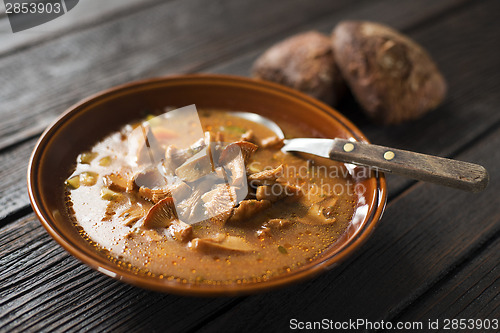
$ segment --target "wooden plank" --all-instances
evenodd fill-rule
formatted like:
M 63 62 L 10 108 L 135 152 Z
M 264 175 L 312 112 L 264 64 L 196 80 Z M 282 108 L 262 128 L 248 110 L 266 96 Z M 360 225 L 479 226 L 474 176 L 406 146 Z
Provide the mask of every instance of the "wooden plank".
M 479 194 L 471 194 L 429 184 L 418 184 L 400 196 L 389 205 L 382 221 L 373 236 L 351 260 L 311 281 L 265 294 L 250 297 L 205 326 L 202 332 L 235 331 L 262 331 L 266 330 L 283 331 L 289 328 L 289 320 L 295 318 L 300 321 L 315 321 L 325 318 L 338 321 L 361 318 L 376 321 L 391 319 L 449 273 L 456 265 L 473 255 L 477 249 L 500 232 L 500 213 L 497 208 L 500 204 L 500 197 L 495 194 L 500 183 L 500 174 L 493 172 L 489 189 Z M 482 140 L 459 157 L 478 160 L 493 171 L 500 159 L 500 128 Z
M 440 324 L 440 328 L 443 329 L 444 319 L 500 319 L 500 237 L 497 237 L 480 253 L 460 268 L 456 274 L 433 288 L 394 320 L 401 321 L 419 320 L 425 322 L 438 319 Z
M 141 329 L 152 324 L 142 322 L 136 317 L 143 316 L 142 312 L 155 308 L 163 314 L 151 322 L 167 324 L 172 331 L 188 328 L 223 307 L 231 305 L 235 300 L 231 298 L 188 298 L 152 292 L 126 285 L 95 272 L 72 257 L 53 241 L 40 224 L 34 215 L 30 215 L 2 229 L 0 236 L 0 331 L 55 331 L 70 330 L 101 331 L 106 327 L 124 325 Z
M 53 118 L 76 101 L 108 87 L 143 77 L 157 75 L 159 69 L 167 67 L 173 72 L 187 71 L 203 63 L 217 61 L 226 54 L 237 51 L 244 45 L 249 45 L 268 36 L 315 19 L 319 16 L 332 12 L 352 1 L 292 0 L 285 2 L 251 1 L 226 1 L 208 4 L 202 0 L 185 0 L 168 2 L 87 30 L 69 35 L 17 54 L 0 59 L 0 70 L 2 81 L 0 117 L 5 120 L 0 123 L 0 141 L 19 131 L 36 126 L 39 122 Z M 276 20 L 278 14 L 282 19 Z
M 317 30 L 326 34 L 330 34 L 336 24 L 342 20 L 366 20 L 375 21 L 386 24 L 399 30 L 407 31 L 419 26 L 423 21 L 446 14 L 455 8 L 460 8 L 468 5 L 471 1 L 456 1 L 429 1 L 417 3 L 407 3 L 403 4 L 397 1 L 373 1 L 365 3 L 354 10 L 342 10 L 332 17 L 327 17 L 295 27 L 291 30 L 284 31 L 256 45 L 252 45 L 252 49 L 240 55 L 234 56 L 219 64 L 203 69 L 203 72 L 227 74 L 246 76 L 251 76 L 251 67 L 256 58 L 275 43 L 294 34 L 312 29 Z
M 74 9 L 52 21 L 46 23 L 42 26 L 15 33 L 12 33 L 11 27 L 8 19 L 5 13 L 5 6 L 0 13 L 0 56 L 50 40 L 77 30 L 82 30 L 86 27 L 94 26 L 99 24 L 124 15 L 128 13 L 140 11 L 153 5 L 160 3 L 160 0 L 86 0 L 80 2 Z
M 0 220 L 22 208 L 29 205 L 29 201 L 27 193 L 26 174 L 30 155 L 35 146 L 36 140 L 32 139 L 11 149 L 4 151 L 0 155 L 0 167 Z
M 22 128 L 35 126 L 43 118 L 42 114 L 52 117 L 75 101 L 101 89 L 146 75 L 195 70 L 201 66 L 229 57 L 236 52 L 252 49 L 258 42 L 278 33 L 284 36 L 305 23 L 318 21 L 315 16 L 334 11 L 342 7 L 342 2 L 323 2 L 307 5 L 304 0 L 284 3 L 274 2 L 271 8 L 267 3 L 264 11 L 258 11 L 259 3 L 253 2 L 250 7 L 240 6 L 232 9 L 230 4 L 225 3 L 198 15 L 203 6 L 191 0 L 183 2 L 181 6 L 175 3 L 165 5 L 81 34 L 70 40 L 64 38 L 32 51 L 27 55 L 39 61 L 30 66 L 27 60 L 20 66 L 17 58 L 0 61 L 0 73 L 4 70 L 16 74 L 16 82 L 10 81 L 9 85 L 14 92 L 5 91 L 5 108 L 8 119 L 18 107 L 32 110 L 34 117 L 32 123 L 16 118 L 0 127 L 0 138 L 5 139 L 9 134 Z M 380 19 L 396 17 L 398 21 L 407 16 L 422 17 L 416 7 L 405 10 L 406 6 L 396 1 L 385 1 L 373 10 L 377 13 L 393 13 L 392 17 L 385 14 Z M 463 1 L 447 0 L 438 5 L 432 1 L 419 4 L 430 7 L 426 14 Z M 349 12 L 340 11 L 334 15 L 326 15 L 322 22 L 329 22 L 330 29 L 336 21 L 349 16 Z M 77 68 L 91 68 L 91 75 L 76 76 Z M 134 39 L 135 49 L 128 46 L 136 30 L 141 30 L 140 40 Z M 115 40 L 104 53 L 100 52 L 100 45 L 111 39 Z M 69 86 L 60 82 L 69 77 L 73 84 Z M 22 105 L 16 104 L 22 86 Z M 181 37 L 178 30 L 178 24 L 184 24 Z M 175 17 L 174 21 L 164 20 L 165 15 Z M 129 50 L 127 57 L 120 55 L 124 49 Z M 278 11 L 282 19 L 276 20 L 274 15 Z M 53 64 L 54 56 L 56 52 L 57 67 Z M 163 44 L 157 40 L 166 40 L 171 42 Z M 82 50 L 77 44 L 89 46 Z M 43 81 L 48 84 L 41 86 L 37 83 Z M 91 87 L 88 81 L 91 76 L 93 80 Z M 197 23 L 189 25 L 183 21 Z M 258 12 L 258 15 L 244 15 Z M 143 22 L 151 22 L 145 27 Z M 225 22 L 216 25 L 212 22 Z M 14 103 L 6 103 L 13 99 Z
M 68 66 L 68 71 L 61 75 L 59 83 L 55 80 L 43 85 L 39 85 L 36 79 L 27 79 L 32 75 L 28 70 L 20 75 L 25 80 L 21 80 L 23 85 L 28 85 L 27 92 L 17 97 L 19 101 L 5 99 L 5 105 L 29 111 L 21 112 L 14 112 L 15 117 L 11 115 L 11 120 L 0 124 L 0 141 L 0 149 L 2 145 L 2 137 L 4 144 L 11 144 L 21 139 L 26 135 L 23 131 L 31 131 L 30 135 L 35 134 L 32 130 L 34 126 L 42 128 L 66 105 L 73 103 L 75 98 L 83 97 L 91 91 L 96 91 L 108 85 L 115 83 L 116 73 L 120 71 L 119 67 L 114 67 L 115 62 L 125 61 L 125 58 L 110 62 L 106 66 L 91 70 L 92 74 L 87 79 L 91 77 L 99 78 L 104 82 L 77 88 L 83 79 L 78 77 L 74 77 L 70 70 L 72 61 L 64 58 L 61 65 Z M 403 27 L 405 23 L 414 25 L 426 17 L 421 12 L 416 10 L 421 4 L 416 5 L 416 2 L 409 2 L 405 4 L 396 0 L 388 0 L 379 2 L 370 2 L 368 7 L 356 7 L 332 13 L 312 23 L 304 23 L 308 29 L 317 28 L 323 31 L 330 30 L 333 25 L 344 17 L 356 17 L 367 18 L 370 12 L 373 20 L 386 21 L 395 21 L 394 25 Z M 4 201 L 12 201 L 14 204 L 0 205 L 0 218 L 10 214 L 21 207 L 28 205 L 25 187 L 18 184 L 25 181 L 25 169 L 18 167 L 26 165 L 30 149 L 33 143 L 29 142 L 20 147 L 15 148 L 14 159 L 9 157 L 0 160 L 8 171 L 4 172 L 0 169 L 0 194 L 5 195 Z M 400 140 L 389 141 L 385 128 L 379 128 L 365 123 L 362 128 L 369 131 L 369 137 L 377 142 L 384 141 L 387 145 L 397 146 Z M 438 2 L 430 0 L 425 3 L 428 8 L 427 14 L 437 15 L 445 10 L 446 6 L 451 7 L 463 4 L 462 2 L 452 1 Z M 225 73 L 244 75 L 251 64 L 244 55 L 245 62 L 239 62 L 237 66 L 233 66 L 233 62 L 229 61 Z M 295 30 L 300 30 L 298 23 L 293 29 L 275 28 L 275 32 L 271 35 L 273 41 L 283 38 Z M 389 178 L 391 194 L 396 193 L 408 184 L 399 179 Z M 454 112 L 468 113 L 470 109 L 468 105 L 474 106 L 477 102 L 476 95 L 472 95 L 470 103 L 463 101 Z M 266 40 L 268 33 L 263 33 L 261 28 L 258 33 L 264 34 L 259 52 L 270 44 Z M 420 144 L 417 150 L 424 151 L 433 141 L 429 140 Z M 160 66 L 162 74 L 173 70 L 172 64 Z M 439 145 L 441 150 L 437 150 L 441 155 L 445 155 L 449 150 L 447 145 Z M 489 118 L 483 117 L 476 131 L 482 129 Z M 210 67 L 209 71 L 219 72 L 221 67 Z M 143 50 L 139 47 L 139 53 L 132 56 L 133 60 L 138 58 Z M 472 79 L 480 80 L 481 73 L 477 73 L 477 77 L 470 73 Z M 431 133 L 439 137 L 441 132 L 435 130 Z M 196 67 L 193 62 L 195 58 L 191 58 L 191 64 L 186 66 Z M 422 126 L 418 127 L 424 134 L 427 129 Z M 156 52 L 153 56 L 160 56 L 162 52 Z M 41 66 L 38 70 L 30 69 L 36 72 L 44 69 Z M 496 96 L 491 103 L 498 103 Z M 291 26 L 290 22 L 285 22 L 287 28 Z M 52 88 L 52 84 L 60 86 L 56 89 Z M 18 193 L 14 190 L 15 186 L 22 193 Z M 13 85 L 22 85 L 17 80 Z M 9 109 L 0 109 L 0 114 Z M 41 98 L 45 94 L 50 94 L 45 98 Z M 81 39 L 91 38 L 86 35 Z M 78 54 L 74 54 L 75 58 L 79 59 Z M 15 200 L 7 199 L 15 196 Z M 235 50 L 225 50 L 230 53 Z M 256 56 L 251 51 L 250 56 Z M 8 174 L 8 179 L 2 176 Z M 220 49 L 224 47 L 217 44 Z M 6 114 L 4 119 L 9 119 Z M 453 48 L 450 52 L 456 52 Z M 36 125 L 38 121 L 42 125 Z M 412 149 L 416 147 L 404 147 Z M 38 110 L 42 113 L 37 115 Z M 405 6 L 410 6 L 409 10 Z M 433 128 L 430 123 L 429 128 Z M 127 78 L 128 73 L 123 79 Z

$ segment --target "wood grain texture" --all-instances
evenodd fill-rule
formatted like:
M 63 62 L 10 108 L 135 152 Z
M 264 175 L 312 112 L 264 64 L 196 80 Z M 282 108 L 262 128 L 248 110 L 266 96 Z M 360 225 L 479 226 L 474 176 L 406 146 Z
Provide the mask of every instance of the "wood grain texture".
M 26 180 L 27 170 L 30 155 L 34 148 L 36 141 L 32 139 L 20 145 L 4 151 L 0 155 L 0 220 L 22 208 L 29 205 Z
M 500 182 L 500 174 L 494 173 L 491 178 L 491 187 L 480 194 L 472 194 L 428 184 L 418 184 L 390 203 L 382 221 L 372 237 L 357 255 L 336 269 L 322 275 L 313 281 L 266 294 L 251 296 L 226 313 L 206 325 L 202 332 L 236 331 L 241 332 L 264 331 L 271 321 L 276 330 L 282 331 L 289 328 L 289 319 L 294 318 L 304 321 L 312 321 L 327 318 L 335 321 L 362 318 L 374 321 L 391 319 L 444 277 L 458 264 L 468 258 L 485 243 L 500 232 L 500 198 L 495 194 Z M 477 160 L 492 169 L 500 159 L 500 150 L 493 148 L 500 146 L 500 129 L 479 142 L 461 157 Z
M 407 309 L 402 315 L 397 317 L 397 321 L 432 320 L 439 319 L 443 329 L 443 319 L 500 319 L 500 237 L 497 237 L 484 249 L 464 265 L 448 279 L 437 285 Z
M 489 177 L 487 172 L 484 167 L 476 164 L 429 155 L 372 144 L 351 141 L 338 138 L 334 140 L 325 140 L 332 141 L 332 147 L 329 155 L 331 159 L 347 163 L 355 163 L 371 167 L 377 170 L 381 170 L 400 176 L 473 192 L 478 192 L 484 190 L 488 183 Z
M 0 99 L 2 103 L 0 115 L 4 120 L 0 124 L 0 146 L 5 145 L 1 142 L 20 131 L 26 130 L 55 117 L 72 104 L 81 99 L 106 88 L 140 78 L 158 75 L 159 70 L 168 69 L 170 73 L 194 71 L 201 66 L 220 61 L 229 55 L 277 33 L 306 23 L 353 2 L 348 0 L 334 1 L 309 0 L 272 1 L 221 1 L 186 0 L 168 2 L 86 30 L 74 33 L 29 49 L 22 53 L 0 58 Z
M 78 6 L 66 14 L 61 16 L 54 20 L 46 23 L 41 26 L 16 33 L 12 33 L 9 21 L 5 13 L 0 13 L 0 56 L 18 51 L 61 36 L 66 35 L 73 31 L 82 30 L 86 27 L 97 25 L 110 19 L 119 17 L 132 12 L 136 12 L 155 4 L 160 3 L 160 0 L 86 0 L 78 2 Z M 35 1 L 27 1 L 32 3 Z
M 254 47 L 246 52 L 242 53 L 204 70 L 202 71 L 225 74 L 229 74 L 245 76 L 250 76 L 253 61 L 261 54 L 275 43 L 280 41 L 285 38 L 297 33 L 312 29 L 317 30 L 326 34 L 330 34 L 336 24 L 342 20 L 367 20 L 380 22 L 391 26 L 398 30 L 407 31 L 414 30 L 426 22 L 434 18 L 445 16 L 453 10 L 459 9 L 472 3 L 468 0 L 429 1 L 419 2 L 410 2 L 403 4 L 399 1 L 395 0 L 387 1 L 367 1 L 358 6 L 354 9 L 350 8 L 342 9 L 331 15 L 307 23 L 279 33 L 272 37 L 265 40 L 261 43 L 252 45 Z

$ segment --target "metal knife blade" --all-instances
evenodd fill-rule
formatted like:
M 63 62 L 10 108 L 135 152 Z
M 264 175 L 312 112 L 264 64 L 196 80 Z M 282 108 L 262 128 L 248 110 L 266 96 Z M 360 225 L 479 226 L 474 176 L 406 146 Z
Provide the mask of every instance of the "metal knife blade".
M 282 147 L 282 151 L 289 152 L 302 152 L 311 154 L 327 158 L 331 157 L 330 156 L 330 152 L 335 143 L 335 139 L 308 138 L 299 138 L 295 139 L 290 139 L 284 140 L 284 146 Z

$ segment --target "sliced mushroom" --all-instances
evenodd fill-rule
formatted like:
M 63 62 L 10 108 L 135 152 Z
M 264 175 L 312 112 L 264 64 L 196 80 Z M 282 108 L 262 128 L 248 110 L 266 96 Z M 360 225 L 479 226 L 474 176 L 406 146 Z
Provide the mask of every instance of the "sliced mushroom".
M 185 183 L 180 181 L 173 184 L 169 184 L 162 187 L 156 187 L 152 189 L 143 186 L 139 188 L 138 192 L 141 197 L 151 202 L 156 203 L 163 199 L 167 197 L 172 197 L 178 202 L 179 202 L 187 198 L 191 192 L 191 188 Z
M 184 222 L 178 220 L 174 220 L 168 229 L 171 234 L 174 238 L 175 239 L 182 242 L 186 241 L 191 237 L 192 233 L 192 226 Z
M 192 224 L 203 220 L 207 218 L 204 214 L 201 196 L 208 191 L 212 187 L 213 183 L 212 181 L 204 181 L 197 184 L 193 184 L 191 191 L 187 197 L 183 200 L 179 200 L 175 194 L 176 202 L 176 206 L 178 215 L 182 221 Z
M 212 141 L 212 136 L 210 132 L 205 132 L 205 136 L 203 140 L 204 146 L 189 158 L 180 166 L 175 170 L 175 175 L 184 181 L 189 182 L 193 182 L 207 175 L 215 170 L 212 153 L 214 145 Z
M 151 189 L 143 186 L 139 188 L 138 192 L 141 197 L 145 199 L 154 203 L 156 203 L 165 198 L 171 196 L 171 192 L 169 188 L 163 187 L 165 188 L 155 188 Z
M 142 187 L 151 188 L 149 189 L 157 188 L 166 187 L 166 180 L 165 178 L 156 167 L 149 167 L 135 174 L 132 178 L 132 186 L 134 190 Z
M 335 214 L 336 215 L 338 197 L 334 195 L 329 195 L 320 201 L 312 202 L 305 202 L 306 207 L 309 206 L 308 215 L 312 218 L 306 219 L 302 219 L 299 221 L 306 224 L 317 225 L 321 225 L 330 224 L 336 222 Z
M 172 145 L 167 148 L 165 152 L 165 160 L 171 161 L 174 167 L 176 168 L 181 165 L 187 160 L 193 156 L 198 153 L 204 148 L 205 148 L 207 144 L 205 138 L 201 138 L 189 147 L 185 149 L 179 149 Z
M 114 201 L 109 201 L 107 205 L 106 206 L 104 217 L 100 220 L 104 222 L 109 221 L 110 221 L 117 212 L 117 211 L 122 203 L 119 204 L 118 202 Z
M 257 146 L 249 142 L 239 141 L 240 142 L 233 143 L 229 145 L 224 149 L 220 155 L 219 159 L 219 163 L 229 174 L 229 184 L 235 186 L 241 186 L 245 180 L 246 174 L 245 164 L 247 163 L 253 153 L 257 150 Z
M 256 231 L 256 236 L 260 238 L 262 238 L 267 237 L 271 235 L 271 229 L 268 227 L 266 227 L 262 226 L 261 228 Z
M 251 245 L 242 238 L 237 236 L 230 236 L 223 234 L 218 234 L 217 236 L 210 238 L 196 238 L 192 240 L 190 244 L 190 248 L 195 250 L 202 251 L 206 253 L 212 253 L 221 251 L 238 252 L 242 252 L 242 253 L 255 251 L 257 249 Z
M 184 182 L 178 182 L 174 184 L 169 186 L 171 194 L 175 201 L 179 202 L 185 199 L 190 195 L 191 191 L 191 187 Z
M 271 185 L 265 185 L 257 187 L 256 194 L 256 200 L 268 200 L 272 202 L 275 202 L 282 199 L 286 197 L 297 196 L 303 195 L 301 188 L 290 184 L 275 183 Z
M 273 203 L 285 197 L 286 195 L 282 189 L 281 185 L 277 183 L 276 183 L 272 185 L 268 185 L 258 186 L 256 190 L 256 199 L 259 200 L 268 200 Z
M 212 163 L 212 159 L 210 155 L 210 147 L 205 147 L 198 153 L 190 158 L 175 170 L 175 174 L 184 181 L 189 182 L 193 182 L 201 178 L 214 171 L 215 169 Z
M 129 181 L 126 177 L 121 174 L 112 173 L 103 177 L 103 184 L 111 190 L 117 192 L 125 192 L 127 189 L 129 185 Z
M 237 194 L 235 188 L 226 184 L 219 184 L 212 190 L 206 193 L 201 197 L 204 203 L 204 207 L 207 213 L 209 218 L 214 222 L 219 225 L 223 225 L 227 220 L 231 216 L 233 207 L 237 204 Z
M 261 140 L 261 147 L 265 149 L 270 148 L 274 148 L 278 149 L 282 147 L 284 144 L 284 139 L 280 139 L 280 138 L 276 136 L 272 136 Z
M 202 215 L 201 207 L 202 209 L 201 198 L 201 194 L 196 191 L 191 194 L 191 196 L 180 202 L 176 206 L 180 219 L 184 221 L 195 222 L 200 222 L 198 221 L 194 221 L 196 217 Z
M 141 205 L 135 204 L 134 204 L 119 215 L 119 217 L 123 219 L 123 225 L 130 227 L 131 227 L 140 220 L 146 215 L 146 210 Z
M 156 204 L 150 208 L 144 220 L 143 226 L 147 228 L 162 228 L 170 226 L 173 221 L 177 219 L 173 198 L 167 197 Z
M 237 156 L 224 165 L 223 166 L 224 170 L 228 171 L 229 174 L 228 179 L 229 184 L 234 186 L 238 186 L 242 185 L 246 177 L 246 171 L 244 161 L 242 155 L 237 155 Z
M 175 172 L 175 169 L 191 156 L 182 156 L 178 148 L 173 145 L 169 145 L 166 150 L 165 152 L 165 156 L 164 163 L 168 163 L 168 167 L 170 170 L 170 166 Z
M 281 219 L 275 218 L 277 219 L 271 219 L 267 222 L 264 225 L 264 226 L 269 227 L 273 229 L 281 229 L 286 228 L 292 225 L 293 223 L 294 222 L 288 219 Z
M 249 129 L 251 130 L 246 131 L 241 137 L 241 141 L 243 141 L 254 142 L 252 141 L 256 138 L 255 137 L 253 130 Z
M 105 212 L 105 216 L 103 217 L 102 221 L 108 221 L 112 220 L 113 216 L 118 215 L 118 220 L 122 225 L 130 227 L 139 222 L 146 214 L 151 204 L 144 204 L 136 201 L 135 197 L 115 192 L 112 192 L 118 195 L 114 200 L 110 200 L 107 204 Z
M 228 179 L 228 176 L 225 170 L 221 167 L 217 167 L 215 170 L 215 174 L 217 178 L 219 178 L 222 182 L 222 179 L 225 183 Z
M 258 148 L 258 146 L 252 143 L 245 141 L 239 141 L 230 144 L 224 148 L 218 160 L 220 166 L 226 164 L 241 154 L 244 162 L 246 165 L 253 154 Z
M 284 168 L 282 164 L 280 165 L 274 169 L 261 171 L 262 172 L 255 173 L 248 176 L 248 180 L 252 187 L 273 184 L 277 181 L 277 179 L 283 176 L 284 172 Z
M 232 216 L 228 220 L 228 222 L 236 223 L 244 221 L 248 219 L 271 206 L 271 202 L 267 200 L 243 200 L 238 207 L 234 208 Z
M 156 203 L 162 199 L 166 198 L 167 196 L 171 196 L 171 187 L 167 184 L 167 180 L 160 172 L 157 168 L 150 167 L 138 173 L 132 177 L 131 186 L 129 182 L 130 191 L 137 191 L 141 197 L 154 203 Z

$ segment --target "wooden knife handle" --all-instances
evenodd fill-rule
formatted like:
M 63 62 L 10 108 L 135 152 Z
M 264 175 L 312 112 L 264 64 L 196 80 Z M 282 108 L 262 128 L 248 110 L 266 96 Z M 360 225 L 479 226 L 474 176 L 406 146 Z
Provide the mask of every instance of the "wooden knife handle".
M 488 184 L 489 178 L 487 170 L 480 165 L 402 150 L 387 147 L 341 139 L 335 139 L 334 144 L 330 152 L 330 158 L 341 162 L 358 164 L 377 168 L 381 171 L 385 171 L 415 179 L 447 186 L 463 190 L 474 192 L 478 192 L 484 190 Z

